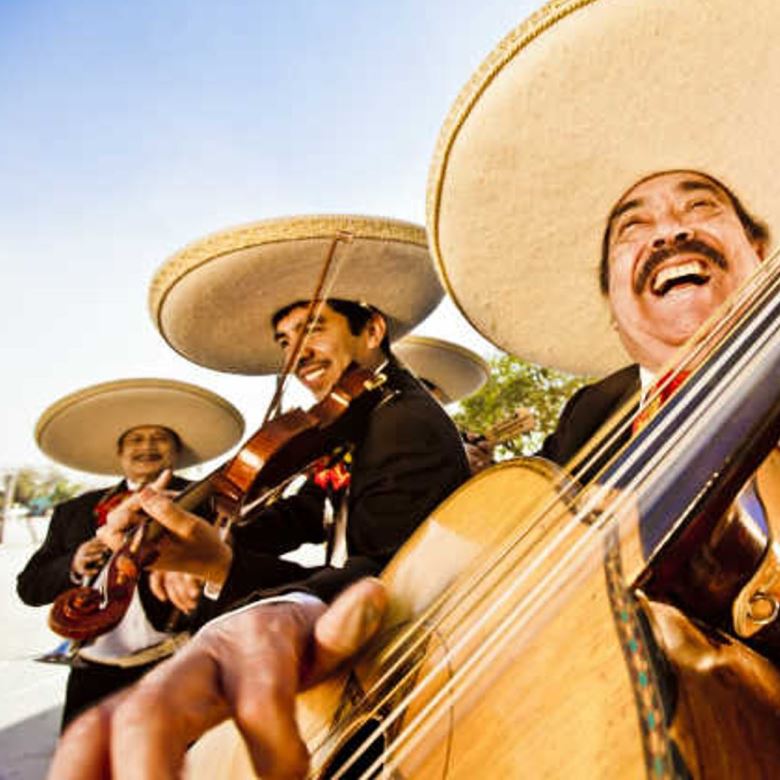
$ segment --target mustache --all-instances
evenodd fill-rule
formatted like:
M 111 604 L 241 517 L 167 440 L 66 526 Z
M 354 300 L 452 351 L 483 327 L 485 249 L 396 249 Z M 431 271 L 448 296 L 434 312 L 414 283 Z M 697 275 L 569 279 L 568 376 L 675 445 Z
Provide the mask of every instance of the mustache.
M 299 360 L 295 369 L 295 376 L 300 376 L 301 372 L 313 365 L 316 365 L 324 368 L 328 365 L 326 361 L 319 360 L 313 357 L 303 358 Z
M 671 246 L 662 247 L 652 252 L 648 257 L 638 275 L 634 287 L 635 294 L 640 294 L 656 269 L 664 262 L 670 258 L 680 254 L 693 253 L 700 254 L 706 257 L 723 270 L 727 270 L 728 264 L 724 256 L 717 250 L 705 243 L 697 239 L 687 239 L 678 242 Z

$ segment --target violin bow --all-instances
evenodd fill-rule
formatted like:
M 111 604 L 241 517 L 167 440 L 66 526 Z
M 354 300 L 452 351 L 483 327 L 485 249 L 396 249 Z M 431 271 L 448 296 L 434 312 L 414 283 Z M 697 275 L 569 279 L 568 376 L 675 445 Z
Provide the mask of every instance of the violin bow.
M 298 333 L 292 349 L 277 379 L 275 391 L 265 415 L 262 425 L 277 416 L 280 410 L 283 395 L 288 377 L 296 370 L 303 349 L 311 333 L 311 325 L 319 316 L 337 276 L 334 270 L 336 266 L 335 259 L 337 246 L 340 242 L 349 243 L 353 240 L 354 236 L 351 232 L 344 230 L 338 230 L 334 236 L 312 295 L 309 300 L 307 311 L 303 326 Z

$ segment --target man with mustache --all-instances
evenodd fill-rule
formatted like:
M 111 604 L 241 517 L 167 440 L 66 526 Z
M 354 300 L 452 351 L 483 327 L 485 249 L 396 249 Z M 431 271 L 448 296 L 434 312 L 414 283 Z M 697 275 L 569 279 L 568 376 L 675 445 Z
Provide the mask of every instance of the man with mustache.
M 316 472 L 296 494 L 281 499 L 234 528 L 228 541 L 222 541 L 211 527 L 193 521 L 170 505 L 163 520 L 175 534 L 163 544 L 154 568 L 194 575 L 191 579 L 172 572 L 154 578 L 155 592 L 188 612 L 195 608 L 199 580 L 205 580 L 213 601 L 203 601 L 198 618 L 201 622 L 220 613 L 256 592 L 268 597 L 292 591 L 306 593 L 327 602 L 355 578 L 377 574 L 421 521 L 468 476 L 466 458 L 454 424 L 427 391 L 395 361 L 390 347 L 385 316 L 372 306 L 331 298 L 323 304 L 310 327 L 294 374 L 318 402 L 326 399 L 348 366 L 358 366 L 382 376 L 384 397 L 359 428 L 353 431 L 342 453 L 334 454 L 325 468 Z M 309 304 L 296 302 L 279 310 L 272 316 L 273 337 L 286 362 L 305 324 Z M 325 566 L 307 566 L 279 557 L 303 543 L 326 543 Z M 113 517 L 103 537 L 115 546 L 126 523 L 133 521 L 132 507 Z
M 750 213 L 753 209 L 776 231 L 780 212 L 780 193 L 771 161 L 777 158 L 778 51 L 774 43 L 780 19 L 773 4 L 759 0 L 748 7 L 726 0 L 699 3 L 552 2 L 504 38 L 465 87 L 444 126 L 429 179 L 429 235 L 452 297 L 481 333 L 500 348 L 533 362 L 600 378 L 571 399 L 541 453 L 563 464 L 578 454 L 616 410 L 641 405 L 637 428 L 650 418 L 658 396 L 652 387 L 679 361 L 678 350 L 760 266 L 771 245 L 768 233 Z M 658 678 L 672 684 L 673 696 L 663 704 L 665 722 L 676 720 L 676 734 L 664 734 L 643 707 L 626 707 L 634 724 L 654 727 L 649 736 L 639 728 L 622 744 L 648 750 L 630 769 L 588 765 L 588 750 L 577 750 L 567 772 L 552 751 L 541 751 L 531 775 L 627 776 L 637 774 L 719 778 L 776 776 L 780 765 L 776 744 L 780 676 L 775 662 L 748 649 L 731 611 L 756 591 L 745 584 L 777 563 L 777 535 L 750 499 L 725 516 L 707 518 L 716 531 L 683 549 L 648 545 L 648 524 L 639 522 L 636 544 L 657 553 L 638 581 L 625 568 L 608 582 L 639 600 L 647 597 L 651 636 L 669 667 Z M 617 748 L 620 730 L 594 709 L 566 722 L 545 711 L 561 745 L 581 727 L 592 732 L 588 747 L 604 755 Z M 751 518 L 758 554 L 740 557 L 730 582 L 725 562 L 743 548 L 734 543 L 732 518 Z M 672 450 L 690 451 L 681 439 L 659 439 L 669 428 L 652 427 L 637 443 L 651 448 L 654 463 Z M 650 478 L 685 480 L 686 472 L 670 467 L 671 455 Z M 556 695 L 570 684 L 552 672 L 538 690 Z M 633 694 L 663 697 L 660 688 L 634 676 Z M 603 671 L 631 675 L 637 653 Z M 721 599 L 701 627 L 707 587 Z M 640 457 L 639 446 L 619 462 L 628 472 Z M 584 651 L 576 657 L 578 670 L 595 671 Z M 695 374 L 682 395 L 707 386 Z M 682 559 L 667 567 L 662 559 L 670 548 Z M 578 688 L 596 696 L 605 689 L 600 684 Z M 623 534 L 627 521 L 614 548 L 627 557 Z M 700 688 L 684 702 L 697 671 Z M 618 558 L 609 551 L 604 571 Z M 590 467 L 583 477 L 586 483 L 598 469 Z M 774 586 L 768 602 L 780 603 Z M 713 486 L 723 471 L 710 471 Z M 773 452 L 762 469 L 779 460 Z
M 159 269 L 158 321 L 165 322 L 164 336 L 178 351 L 211 368 L 251 374 L 276 374 L 285 365 L 317 402 L 338 403 L 347 421 L 353 419 L 336 384 L 350 367 L 364 368 L 379 386 L 375 408 L 355 418 L 339 442 L 322 451 L 322 462 L 308 472 L 304 487 L 243 518 L 225 542 L 203 525 L 190 526 L 186 517 L 170 513 L 177 532 L 162 545 L 155 568 L 178 572 L 155 577 L 156 592 L 188 611 L 194 607 L 198 584 L 181 576 L 181 571 L 206 581 L 209 600 L 200 607 L 199 621 L 218 614 L 255 592 L 269 598 L 292 590 L 328 602 L 347 584 L 362 575 L 378 573 L 416 527 L 468 474 L 464 451 L 453 423 L 426 390 L 395 360 L 390 343 L 420 322 L 440 299 L 441 289 L 431 265 L 424 230 L 416 225 L 378 218 L 334 215 L 270 220 L 212 235 L 185 248 Z M 316 301 L 311 313 L 307 296 L 330 250 L 338 268 L 325 300 Z M 325 565 L 307 566 L 279 557 L 305 543 L 325 543 Z M 191 322 L 220 321 L 220 330 L 184 326 Z M 201 276 L 208 284 L 207 295 L 195 288 Z M 132 512 L 126 512 L 111 528 L 132 520 Z M 182 260 L 194 266 L 181 276 Z M 239 272 L 243 281 L 237 296 L 235 279 Z
M 611 413 L 641 387 L 647 392 L 664 367 L 668 367 L 677 351 L 715 310 L 749 278 L 763 258 L 769 238 L 768 227 L 748 213 L 736 196 L 715 178 L 697 171 L 668 171 L 642 179 L 621 197 L 609 215 L 603 238 L 599 282 L 621 343 L 636 363 L 580 390 L 569 402 L 553 435 L 545 443 L 541 455 L 564 464 L 581 448 Z
M 89 491 L 54 508 L 45 540 L 18 576 L 16 588 L 22 601 L 34 607 L 51 603 L 63 592 L 94 579 L 108 559 L 111 550 L 97 535 L 109 512 L 132 491 L 137 491 L 178 466 L 194 465 L 219 455 L 237 441 L 244 429 L 241 414 L 225 400 L 199 387 L 169 380 L 133 379 L 95 385 L 67 396 L 44 411 L 36 427 L 36 439 L 42 450 L 54 460 L 77 470 L 122 475 L 121 481 L 109 488 Z M 62 720 L 63 728 L 78 714 L 93 703 L 140 678 L 159 659 L 168 654 L 169 633 L 164 629 L 171 608 L 154 598 L 144 577 L 121 625 L 81 648 L 68 677 Z M 190 483 L 176 476 L 167 484 L 170 490 L 180 490 Z

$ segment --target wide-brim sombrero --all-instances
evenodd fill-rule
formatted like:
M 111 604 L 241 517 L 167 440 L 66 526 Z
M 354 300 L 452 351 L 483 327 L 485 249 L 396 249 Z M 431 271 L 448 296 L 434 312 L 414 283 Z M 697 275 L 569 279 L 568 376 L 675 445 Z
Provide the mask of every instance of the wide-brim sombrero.
M 780 182 L 774 170 L 780 144 L 780 45 L 780 11 L 775 0 L 558 0 L 547 5 L 505 38 L 464 88 L 442 129 L 429 180 L 428 223 L 431 248 L 445 285 L 462 312 L 481 334 L 511 353 L 542 364 L 590 374 L 601 374 L 629 361 L 610 323 L 608 307 L 598 288 L 598 267 L 606 216 L 622 194 L 641 178 L 666 170 L 698 170 L 716 177 L 735 192 L 750 212 L 780 230 Z
M 490 368 L 487 362 L 475 352 L 448 341 L 436 338 L 413 335 L 409 335 L 397 342 L 393 348 L 395 355 L 418 377 L 427 381 L 439 389 L 443 396 L 443 403 L 452 403 L 467 397 L 478 391 L 489 378 Z
M 212 369 L 242 374 L 265 374 L 278 372 L 282 354 L 273 339 L 271 317 L 284 306 L 310 298 L 334 237 L 345 230 L 352 238 L 336 246 L 334 283 L 323 296 L 361 302 L 379 308 L 387 317 L 391 340 L 399 338 L 423 320 L 439 302 L 444 294 L 431 260 L 424 227 L 386 218 L 343 215 L 293 217 L 263 221 L 219 232 L 189 245 L 166 261 L 156 274 L 150 287 L 149 306 L 153 321 L 168 344 L 187 359 Z
M 172 429 L 181 438 L 182 450 L 177 460 L 177 467 L 191 466 L 217 457 L 238 443 L 244 431 L 244 421 L 240 412 L 228 401 L 214 393 L 192 384 L 173 380 L 150 378 L 120 380 L 93 385 L 67 395 L 44 410 L 36 425 L 34 438 L 42 451 L 54 460 L 73 469 L 100 474 L 121 474 L 116 445 L 122 434 L 134 427 L 155 425 Z

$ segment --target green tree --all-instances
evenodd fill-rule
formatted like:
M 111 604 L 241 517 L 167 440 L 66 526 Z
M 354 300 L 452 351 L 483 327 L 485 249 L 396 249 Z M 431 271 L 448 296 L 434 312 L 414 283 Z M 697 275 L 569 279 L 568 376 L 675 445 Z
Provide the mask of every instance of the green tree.
M 510 417 L 520 407 L 525 407 L 533 412 L 537 424 L 532 430 L 502 444 L 497 449 L 498 458 L 520 455 L 530 455 L 539 449 L 545 437 L 554 430 L 563 405 L 576 390 L 588 382 L 589 378 L 574 375 L 530 363 L 509 355 L 501 355 L 490 360 L 491 374 L 488 381 L 479 392 L 461 402 L 459 411 L 453 416 L 456 422 L 462 429 L 488 435 L 493 427 Z
M 77 495 L 84 491 L 84 486 L 78 483 L 70 481 L 59 472 L 53 469 L 21 468 L 16 475 L 14 501 L 28 507 L 35 514 L 54 505 Z

